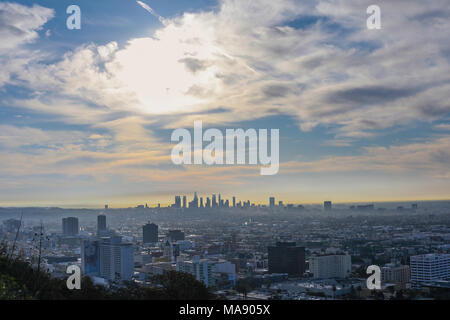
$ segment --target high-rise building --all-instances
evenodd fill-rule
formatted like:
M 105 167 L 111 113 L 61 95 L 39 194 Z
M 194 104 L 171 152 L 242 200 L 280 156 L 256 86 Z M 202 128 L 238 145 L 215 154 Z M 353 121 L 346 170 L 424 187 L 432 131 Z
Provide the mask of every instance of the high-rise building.
M 233 201 L 233 208 L 237 207 L 236 206 L 236 198 L 234 195 L 232 199 Z
M 97 276 L 99 275 L 100 261 L 100 257 L 99 252 L 100 244 L 99 240 L 95 239 L 96 240 L 83 240 L 81 247 L 81 269 L 84 275 L 88 275 Z
M 121 237 L 105 237 L 100 240 L 96 239 L 92 240 L 83 240 L 81 248 L 81 264 L 83 273 L 90 276 L 98 276 L 108 280 L 116 281 L 131 280 L 134 273 L 134 249 L 132 243 L 123 243 Z
M 121 237 L 113 237 L 111 238 L 103 238 L 99 246 L 99 255 L 100 259 L 99 264 L 99 276 L 105 279 L 115 281 L 131 280 L 134 273 L 134 249 L 132 243 L 123 243 Z
M 143 226 L 143 242 L 146 243 L 154 243 L 158 242 L 158 227 L 156 224 L 152 223 L 149 223 Z
M 171 239 L 172 242 L 185 240 L 185 233 L 180 230 L 169 230 L 167 236 L 167 238 Z
M 214 193 L 212 196 L 212 206 L 213 208 L 217 207 L 216 195 Z
M 207 196 L 206 201 L 205 207 L 207 208 L 210 208 L 211 206 L 211 202 L 209 197 L 208 198 Z
M 269 200 L 269 206 L 272 207 L 270 208 L 275 207 L 275 197 L 270 197 Z
M 223 203 L 221 198 L 221 194 L 219 192 L 218 197 L 218 206 L 221 207 L 223 206 Z
M 174 207 L 177 208 L 181 208 L 181 197 L 179 196 L 175 196 L 175 202 Z
M 185 195 L 183 197 L 183 208 L 187 208 L 187 199 Z
M 344 278 L 348 277 L 351 273 L 351 256 L 347 254 L 335 254 L 337 255 L 332 255 L 314 256 L 310 257 L 309 264 L 309 268 L 311 273 L 313 273 L 313 277 L 318 279 L 337 278 Z
M 97 216 L 97 233 L 100 234 L 103 232 L 107 230 L 106 223 L 106 216 L 107 215 L 101 214 Z
M 324 210 L 329 211 L 327 210 L 332 210 L 332 202 L 330 201 L 324 201 Z
M 422 255 L 410 256 L 410 265 L 411 287 L 418 287 L 425 282 L 429 282 L 437 280 L 444 280 L 450 278 L 450 254 L 426 254 Z
M 66 218 L 63 218 L 62 220 L 62 224 L 63 234 L 67 236 L 73 236 L 78 235 L 79 231 L 79 225 L 78 218 L 74 217 L 70 217 Z
M 196 193 L 195 191 L 193 201 L 190 202 L 189 205 L 190 208 L 198 208 L 199 206 L 199 200 L 197 195 L 197 191 Z
M 203 199 L 203 197 L 200 197 L 200 208 L 204 208 Z
M 277 242 L 275 246 L 268 246 L 268 261 L 269 273 L 286 273 L 290 275 L 302 275 L 305 271 L 305 248 L 303 247 L 297 246 L 295 242 Z

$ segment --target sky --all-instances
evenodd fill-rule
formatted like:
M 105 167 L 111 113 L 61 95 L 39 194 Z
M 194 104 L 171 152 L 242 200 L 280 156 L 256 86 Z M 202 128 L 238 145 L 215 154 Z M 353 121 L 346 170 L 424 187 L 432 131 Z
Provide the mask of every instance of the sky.
M 107 203 L 112 207 L 125 207 L 145 203 L 167 205 L 178 194 L 193 195 L 195 190 L 203 197 L 215 193 L 263 204 L 272 196 L 287 203 L 356 202 L 415 200 L 449 200 L 450 195 L 450 7 L 447 0 L 375 0 L 188 0 L 148 0 L 139 2 L 132 0 L 54 0 L 32 1 L 0 1 L 0 206 L 27 206 L 100 207 Z M 195 120 L 202 120 L 204 128 L 280 129 L 280 169 L 277 175 L 260 176 L 260 165 L 174 165 L 171 160 L 171 132 L 178 128 L 192 128 Z M 68 30 L 66 8 L 74 3 L 81 8 L 81 30 Z M 368 5 L 381 7 L 381 30 L 369 30 L 366 25 Z

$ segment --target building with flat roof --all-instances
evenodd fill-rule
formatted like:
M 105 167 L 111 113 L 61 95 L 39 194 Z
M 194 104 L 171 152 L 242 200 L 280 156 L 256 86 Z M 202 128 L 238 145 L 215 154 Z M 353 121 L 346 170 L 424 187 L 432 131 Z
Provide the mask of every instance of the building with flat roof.
M 348 277 L 351 273 L 351 256 L 347 254 L 335 254 L 331 255 L 327 255 L 315 256 L 310 257 L 309 262 L 309 268 L 311 273 L 313 273 L 313 277 L 317 279 L 340 278 L 344 278 Z
M 143 226 L 143 242 L 146 243 L 154 243 L 158 242 L 158 225 L 157 225 L 153 223 L 149 223 Z
M 62 219 L 62 223 L 63 235 L 69 236 L 73 236 L 78 235 L 79 231 L 79 223 L 78 218 L 74 217 L 67 217 L 69 218 L 64 218 Z
M 268 265 L 269 273 L 286 273 L 292 276 L 302 276 L 305 271 L 305 248 L 303 247 L 297 246 L 295 242 L 277 242 L 275 246 L 268 246 Z
M 422 255 L 410 256 L 411 287 L 420 287 L 420 283 L 429 282 L 437 280 L 446 280 L 450 279 L 450 254 L 426 254 Z
M 388 263 L 390 264 L 385 264 L 385 266 L 381 268 L 381 279 L 382 283 L 385 282 L 389 282 L 397 284 L 404 288 L 406 287 L 406 284 L 410 282 L 410 267 L 406 265 L 402 265 L 395 263 Z

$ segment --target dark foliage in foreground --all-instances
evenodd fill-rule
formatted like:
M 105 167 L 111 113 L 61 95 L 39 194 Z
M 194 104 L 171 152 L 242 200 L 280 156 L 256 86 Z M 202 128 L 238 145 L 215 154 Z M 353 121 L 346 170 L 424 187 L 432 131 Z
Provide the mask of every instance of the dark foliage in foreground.
M 59 279 L 51 278 L 49 274 L 32 268 L 29 263 L 24 261 L 19 258 L 12 259 L 6 254 L 5 250 L 0 250 L 0 300 L 19 299 L 58 300 L 165 300 L 175 300 L 180 299 L 195 300 L 214 299 L 214 295 L 210 293 L 207 287 L 201 282 L 196 280 L 192 275 L 185 273 L 173 271 L 169 271 L 159 276 L 154 277 L 152 283 L 152 287 L 144 287 L 131 282 L 121 287 L 114 287 L 106 288 L 102 286 L 95 285 L 89 277 L 84 277 L 81 282 L 81 290 L 68 290 L 66 284 L 66 279 Z

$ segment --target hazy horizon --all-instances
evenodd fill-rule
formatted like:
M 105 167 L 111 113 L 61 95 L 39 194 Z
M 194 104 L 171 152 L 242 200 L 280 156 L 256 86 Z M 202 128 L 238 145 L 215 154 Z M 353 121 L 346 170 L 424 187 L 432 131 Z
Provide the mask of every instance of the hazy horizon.
M 104 203 L 125 207 L 147 202 L 171 203 L 174 194 L 210 193 L 239 194 L 241 198 L 265 204 L 271 194 L 287 203 L 358 202 L 448 199 L 450 192 L 450 94 L 450 45 L 448 36 L 450 11 L 445 0 L 429 2 L 401 0 L 382 4 L 381 29 L 369 30 L 366 23 L 370 1 L 353 0 L 345 1 L 315 0 L 250 1 L 220 0 L 171 1 L 155 0 L 143 2 L 112 0 L 105 5 L 86 0 L 76 1 L 81 11 L 81 30 L 70 30 L 67 26 L 69 0 L 43 0 L 36 4 L 23 0 L 0 2 L 2 44 L 0 48 L 0 205 L 48 204 L 100 206 Z M 195 120 L 201 120 L 205 129 L 279 129 L 279 172 L 271 176 L 260 176 L 260 165 L 175 165 L 171 159 L 171 133 L 177 129 L 192 129 Z

